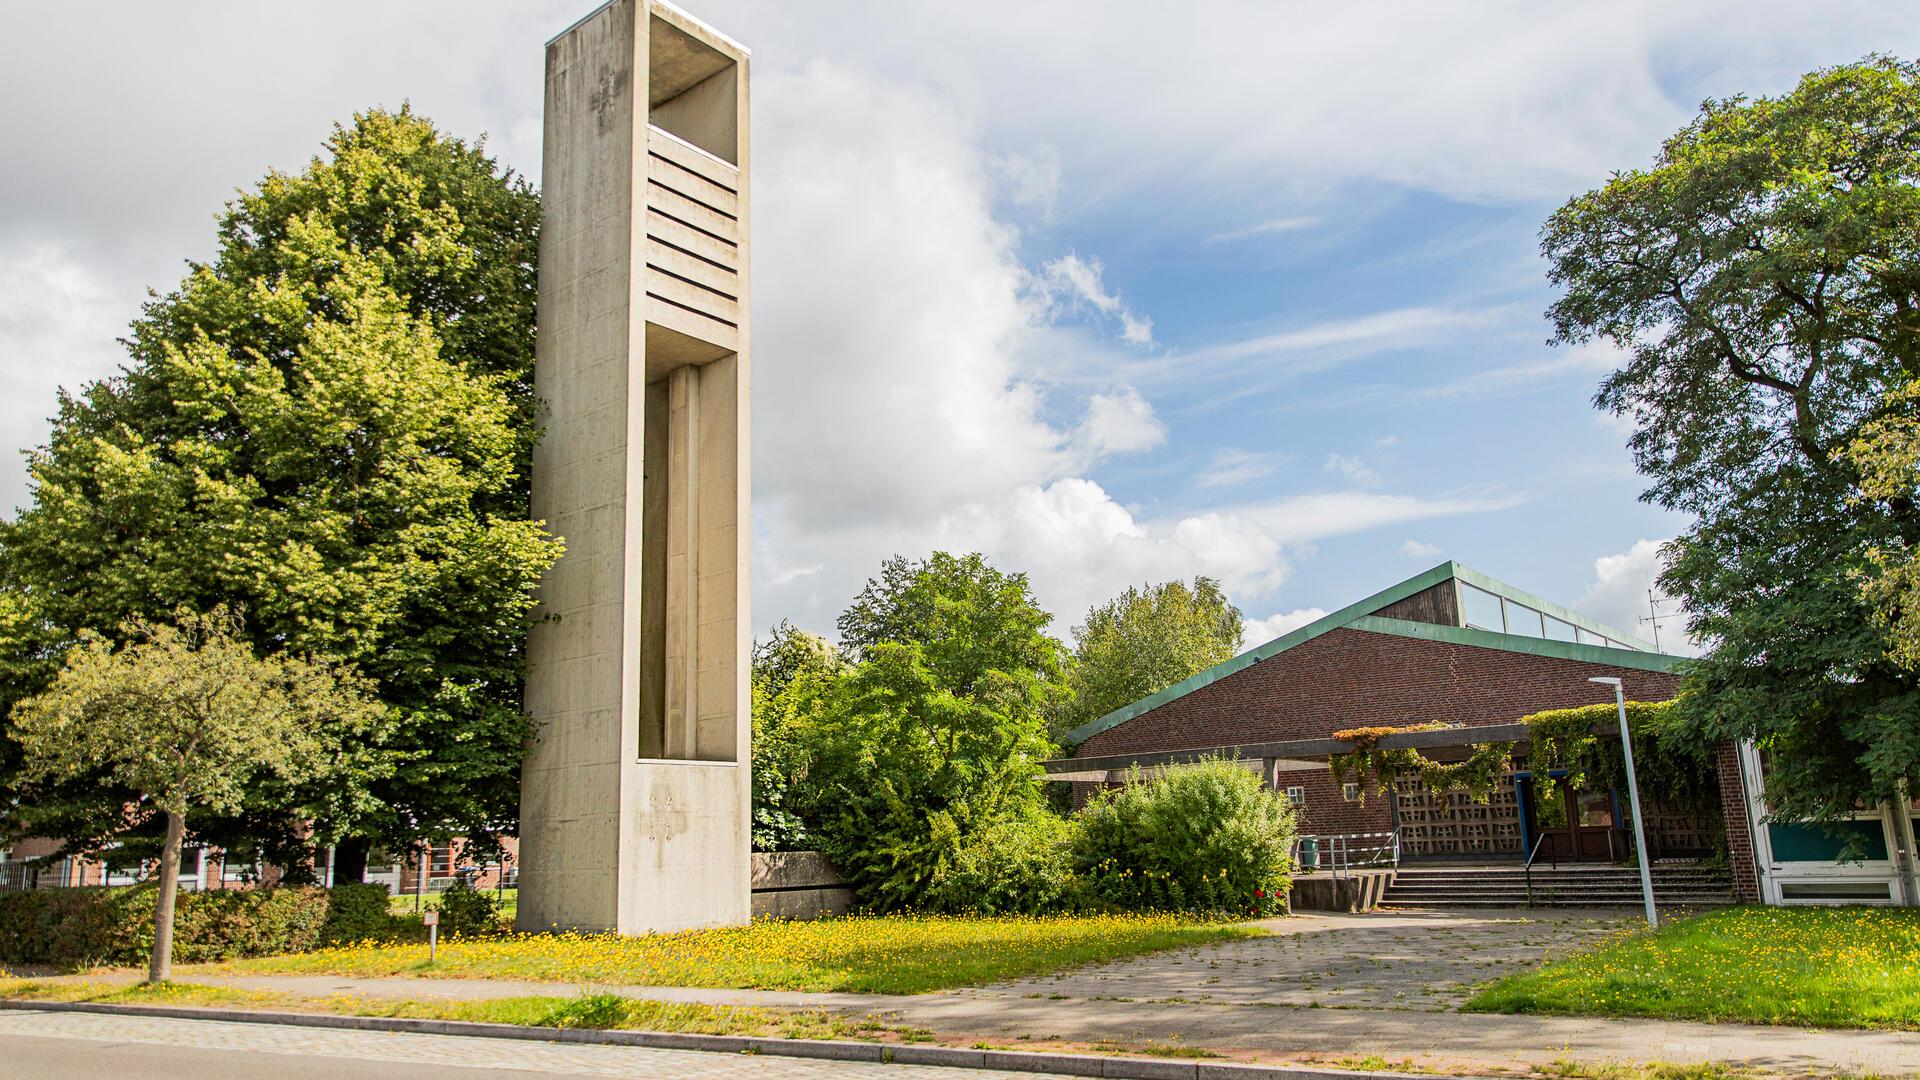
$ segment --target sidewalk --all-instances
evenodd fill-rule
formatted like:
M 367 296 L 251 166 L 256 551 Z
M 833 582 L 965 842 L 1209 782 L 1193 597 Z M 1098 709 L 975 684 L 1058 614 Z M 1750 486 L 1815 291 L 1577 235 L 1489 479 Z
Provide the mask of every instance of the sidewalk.
M 1654 1021 L 1487 1015 L 1371 1008 L 1121 1001 L 1105 998 L 1037 998 L 995 989 L 963 990 L 908 996 L 620 986 L 481 980 L 396 978 L 360 979 L 323 976 L 191 976 L 185 981 L 298 995 L 462 999 L 605 992 L 656 1000 L 786 1008 L 823 1008 L 858 1016 L 874 1014 L 891 1023 L 1007 1043 L 1015 1040 L 1078 1043 L 1168 1041 L 1284 1059 L 1375 1055 L 1449 1068 L 1550 1064 L 1563 1058 L 1595 1063 L 1613 1061 L 1728 1062 L 1787 1072 L 1905 1074 L 1920 1072 L 1920 1033 L 1840 1031 Z

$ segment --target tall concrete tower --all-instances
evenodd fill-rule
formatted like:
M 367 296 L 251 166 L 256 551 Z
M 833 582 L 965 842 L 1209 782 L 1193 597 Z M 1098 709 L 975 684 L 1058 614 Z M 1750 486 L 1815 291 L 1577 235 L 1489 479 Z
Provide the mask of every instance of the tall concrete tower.
M 660 0 L 610 0 L 547 45 L 536 384 L 548 413 L 533 463 L 533 512 L 566 542 L 566 553 L 540 584 L 541 620 L 530 638 L 526 707 L 539 726 L 523 769 L 519 927 L 639 932 L 742 923 L 750 919 L 748 338 L 748 50 Z

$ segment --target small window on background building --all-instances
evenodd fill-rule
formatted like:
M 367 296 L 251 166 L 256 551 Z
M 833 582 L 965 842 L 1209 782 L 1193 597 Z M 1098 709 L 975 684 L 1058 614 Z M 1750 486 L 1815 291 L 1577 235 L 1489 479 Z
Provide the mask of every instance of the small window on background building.
M 1296 807 L 1303 807 L 1306 802 L 1306 794 L 1303 786 L 1290 786 L 1285 789 L 1286 796 L 1292 805 Z
M 1538 638 L 1544 636 L 1542 613 L 1507 599 L 1505 603 L 1506 632 L 1510 634 Z
M 1350 802 L 1358 801 L 1359 797 L 1359 784 L 1356 782 L 1344 782 L 1342 788 L 1342 792 L 1344 800 Z
M 433 877 L 439 877 L 452 876 L 452 849 L 450 844 L 435 845 L 431 848 L 430 867 L 429 875 Z
M 1497 632 L 1503 632 L 1503 622 L 1500 599 L 1497 595 L 1461 581 L 1461 592 L 1463 608 L 1463 620 L 1468 627 Z

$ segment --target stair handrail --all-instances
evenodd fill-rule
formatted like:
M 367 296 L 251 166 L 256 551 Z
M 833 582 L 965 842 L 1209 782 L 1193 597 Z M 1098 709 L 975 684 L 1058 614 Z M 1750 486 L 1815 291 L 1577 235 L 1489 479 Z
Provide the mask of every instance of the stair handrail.
M 1523 864 L 1527 902 L 1530 907 L 1534 905 L 1533 887 L 1531 881 L 1531 868 L 1539 853 L 1541 846 L 1552 834 L 1543 832 L 1536 839 Z M 1554 869 L 1558 869 L 1557 849 L 1550 856 Z

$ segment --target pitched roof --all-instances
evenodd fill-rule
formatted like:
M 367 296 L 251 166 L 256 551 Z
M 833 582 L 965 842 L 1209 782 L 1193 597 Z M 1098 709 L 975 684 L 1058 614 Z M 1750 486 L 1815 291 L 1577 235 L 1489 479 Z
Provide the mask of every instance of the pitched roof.
M 1334 612 L 1069 732 L 1066 739 L 1074 744 L 1335 629 L 1345 628 L 1412 638 L 1449 642 L 1491 649 L 1653 671 L 1671 672 L 1684 658 L 1661 653 L 1642 640 L 1450 560 Z M 1472 586 L 1545 613 L 1622 645 L 1618 648 L 1380 616 L 1378 611 L 1449 580 L 1454 583 L 1456 610 L 1461 606 L 1460 584 Z

